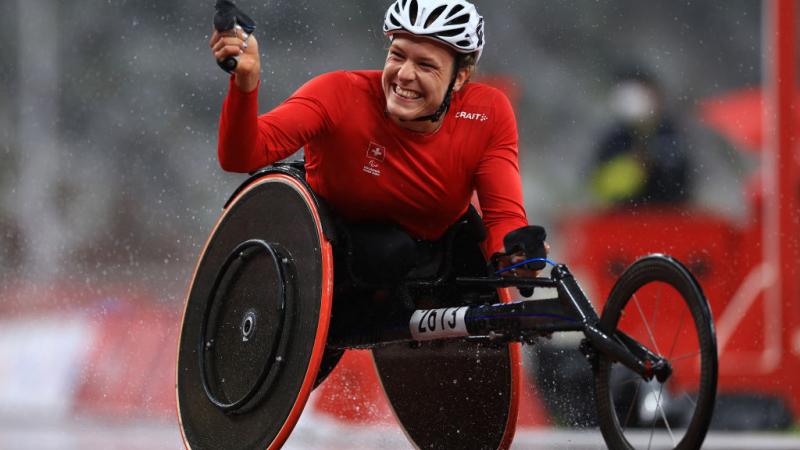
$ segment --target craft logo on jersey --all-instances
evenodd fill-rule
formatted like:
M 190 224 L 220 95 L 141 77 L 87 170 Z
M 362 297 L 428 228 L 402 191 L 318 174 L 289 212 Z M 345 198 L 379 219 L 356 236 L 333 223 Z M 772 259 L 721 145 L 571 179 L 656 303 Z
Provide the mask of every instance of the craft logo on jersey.
M 380 163 L 384 162 L 386 157 L 386 148 L 377 144 L 370 142 L 366 155 L 367 159 L 367 163 L 363 166 L 363 171 L 372 175 L 377 176 L 381 176 Z
M 464 111 L 459 111 L 456 115 L 456 119 L 461 119 L 485 122 L 489 119 L 488 115 L 481 113 L 472 113 Z

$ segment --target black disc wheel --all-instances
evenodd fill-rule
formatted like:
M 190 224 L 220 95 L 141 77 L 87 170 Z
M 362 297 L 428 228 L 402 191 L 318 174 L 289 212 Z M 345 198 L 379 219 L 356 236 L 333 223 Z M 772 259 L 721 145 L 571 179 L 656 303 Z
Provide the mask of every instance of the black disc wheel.
M 249 180 L 235 195 L 216 224 L 200 257 L 187 298 L 180 335 L 176 379 L 178 413 L 185 447 L 194 450 L 251 450 L 278 449 L 284 444 L 298 420 L 313 388 L 325 349 L 332 300 L 333 280 L 333 260 L 330 239 L 325 233 L 326 216 L 303 179 L 287 171 L 272 169 Z
M 667 376 L 654 377 L 649 381 L 603 354 L 598 354 L 595 381 L 599 425 L 608 447 L 614 449 L 700 449 L 711 421 L 716 393 L 718 363 L 715 333 L 710 309 L 701 288 L 685 267 L 672 258 L 661 255 L 651 255 L 637 261 L 623 273 L 612 290 L 604 308 L 600 326 L 603 331 L 621 342 L 622 333 L 632 338 L 651 352 L 667 360 L 671 369 Z

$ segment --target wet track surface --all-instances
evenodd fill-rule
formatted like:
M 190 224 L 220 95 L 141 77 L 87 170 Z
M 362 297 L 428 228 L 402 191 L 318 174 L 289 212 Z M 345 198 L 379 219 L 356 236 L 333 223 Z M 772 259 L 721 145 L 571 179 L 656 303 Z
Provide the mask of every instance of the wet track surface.
M 68 423 L 36 424 L 24 422 L 3 421 L 0 425 L 0 447 L 4 450 L 89 450 L 93 449 L 116 450 L 175 450 L 183 448 L 177 424 L 163 423 L 135 423 L 103 422 L 77 419 Z M 411 448 L 400 430 L 394 427 L 345 426 L 328 420 L 304 416 L 284 448 L 291 450 L 397 449 L 402 450 Z M 512 449 L 527 450 L 605 450 L 599 432 L 544 429 L 522 429 L 517 432 Z M 722 433 L 716 432 L 709 435 L 703 448 L 724 450 L 751 449 L 779 450 L 800 449 L 800 435 L 783 433 Z M 638 437 L 647 449 L 649 433 L 642 433 Z M 671 448 L 665 443 L 653 442 L 652 449 Z

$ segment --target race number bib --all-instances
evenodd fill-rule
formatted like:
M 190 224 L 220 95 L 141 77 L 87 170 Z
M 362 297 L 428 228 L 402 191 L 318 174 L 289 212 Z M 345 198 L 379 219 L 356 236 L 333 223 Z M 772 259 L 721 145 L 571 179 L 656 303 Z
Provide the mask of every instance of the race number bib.
M 468 307 L 460 307 L 456 308 L 449 308 L 425 310 L 418 310 L 413 313 L 410 322 L 410 329 L 412 336 L 415 340 L 420 341 L 447 338 L 464 337 L 469 335 L 466 328 L 465 317 Z

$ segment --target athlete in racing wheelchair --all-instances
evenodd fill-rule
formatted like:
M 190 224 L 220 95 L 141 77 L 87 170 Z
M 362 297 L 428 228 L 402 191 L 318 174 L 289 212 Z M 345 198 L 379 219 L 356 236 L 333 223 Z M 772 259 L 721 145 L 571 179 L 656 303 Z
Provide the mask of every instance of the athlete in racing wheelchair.
M 555 331 L 583 331 L 588 337 L 584 352 L 598 371 L 598 387 L 609 384 L 611 363 L 620 362 L 642 380 L 666 382 L 673 371 L 668 357 L 615 330 L 631 292 L 621 292 L 607 323 L 601 321 L 565 266 L 555 265 L 551 279 L 536 278 L 546 259 L 543 229 L 527 225 L 518 168 L 516 122 L 508 100 L 495 88 L 468 82 L 484 46 L 483 19 L 466 0 L 396 0 L 385 13 L 384 30 L 391 42 L 383 72 L 334 72 L 311 80 L 275 110 L 258 117 L 257 94 L 260 76 L 258 47 L 251 21 L 227 1 L 220 0 L 211 45 L 215 58 L 233 74 L 221 116 L 219 158 L 224 169 L 251 173 L 305 147 L 305 165 L 277 165 L 258 172 L 233 195 L 206 245 L 195 272 L 183 320 L 178 366 L 178 403 L 184 441 L 189 448 L 277 448 L 287 439 L 312 389 L 331 371 L 345 348 L 370 348 L 386 395 L 411 441 L 424 448 L 506 448 L 513 438 L 520 380 L 520 344 Z M 691 419 L 676 448 L 698 447 L 708 426 L 716 376 L 716 355 L 712 329 L 701 327 L 699 358 L 704 371 Z M 695 323 L 710 322 L 710 313 L 702 308 L 702 293 L 686 270 L 668 258 L 645 260 L 647 270 L 634 270 L 622 289 L 636 291 L 661 270 L 670 285 L 677 285 Z M 510 285 L 529 295 L 534 287 L 557 288 L 559 300 L 502 304 L 498 289 Z M 611 402 L 597 409 L 605 413 L 604 435 L 611 447 L 630 448 Z M 482 218 L 469 203 L 474 190 L 480 202 Z

